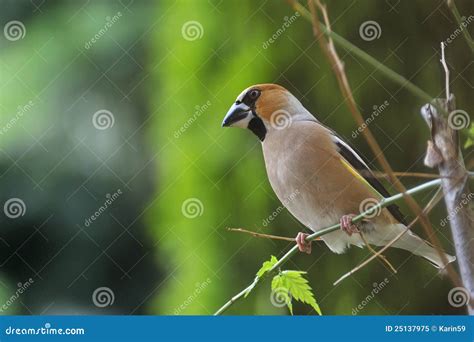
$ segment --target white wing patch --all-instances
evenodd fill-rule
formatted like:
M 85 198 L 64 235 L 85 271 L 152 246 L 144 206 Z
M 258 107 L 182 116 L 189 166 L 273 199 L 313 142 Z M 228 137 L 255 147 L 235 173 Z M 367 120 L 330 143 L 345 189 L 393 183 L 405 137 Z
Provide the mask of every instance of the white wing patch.
M 368 166 L 362 158 L 346 143 L 337 136 L 333 135 L 332 135 L 334 142 L 342 145 L 348 150 L 350 151 L 355 158 L 363 164 L 366 168 L 370 170 L 369 166 Z

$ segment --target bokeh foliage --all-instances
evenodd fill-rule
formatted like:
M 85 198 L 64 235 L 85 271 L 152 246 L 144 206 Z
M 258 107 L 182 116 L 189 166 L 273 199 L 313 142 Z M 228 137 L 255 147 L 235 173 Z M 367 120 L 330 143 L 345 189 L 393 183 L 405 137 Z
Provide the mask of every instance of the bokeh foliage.
M 240 227 L 289 237 L 304 229 L 286 210 L 282 210 L 267 181 L 259 141 L 249 132 L 219 127 L 225 113 L 241 90 L 254 83 L 276 82 L 288 88 L 320 120 L 337 131 L 377 168 L 376 163 L 362 136 L 352 137 L 357 127 L 344 104 L 333 74 L 312 35 L 310 23 L 300 16 L 270 43 L 264 46 L 295 13 L 285 1 L 112 1 L 47 1 L 37 11 L 30 1 L 2 1 L 1 24 L 20 19 L 28 30 L 25 38 L 15 42 L 0 38 L 0 124 L 5 125 L 20 106 L 32 100 L 35 106 L 8 133 L 1 136 L 1 168 L 2 202 L 11 197 L 22 197 L 27 203 L 27 215 L 16 222 L 2 217 L 2 239 L 9 242 L 1 256 L 4 261 L 17 249 L 32 269 L 15 257 L 2 266 L 0 296 L 4 302 L 15 290 L 15 284 L 33 276 L 36 283 L 8 313 L 39 313 L 52 301 L 56 312 L 178 314 L 210 314 L 252 280 L 260 265 L 272 254 L 280 256 L 290 244 L 227 232 L 226 227 Z M 439 46 L 457 27 L 442 1 L 396 2 L 365 1 L 361 2 L 327 2 L 334 30 L 434 96 L 443 95 L 444 77 L 439 64 Z M 452 285 L 426 262 L 396 249 L 386 253 L 394 265 L 403 265 L 395 277 L 378 261 L 335 288 L 331 282 L 369 255 L 366 250 L 351 249 L 346 255 L 334 255 L 318 242 L 311 256 L 297 255 L 287 266 L 292 269 L 305 271 L 324 314 L 349 314 L 369 295 L 375 285 L 389 278 L 389 283 L 359 314 L 418 314 L 463 313 L 448 305 L 447 294 Z M 423 102 L 349 53 L 339 48 L 357 101 L 364 116 L 369 118 L 374 108 L 388 101 L 388 107 L 369 125 L 395 170 L 429 172 L 422 162 L 428 133 L 418 111 Z M 472 113 L 473 58 L 461 36 L 447 47 L 447 57 L 452 69 L 452 91 L 456 94 L 458 106 Z M 266 284 L 231 310 L 231 314 L 283 314 L 288 311 L 270 304 L 270 284 Z M 99 206 L 105 195 L 119 188 L 125 192 L 122 199 L 92 228 L 83 228 L 83 220 Z M 109 311 L 95 308 L 89 299 L 94 288 L 105 284 L 114 289 L 116 301 Z M 115 127 L 99 132 L 90 124 L 93 113 L 105 107 L 115 115 Z M 359 26 L 370 19 L 381 24 L 381 38 L 366 42 L 359 34 Z M 124 16 L 88 50 L 83 45 L 119 10 Z M 202 213 L 193 219 L 183 215 L 182 204 L 190 198 L 202 202 Z M 189 21 L 199 22 L 203 35 L 195 40 L 186 40 L 181 29 Z M 442 228 L 439 235 L 447 251 L 453 251 L 449 230 Z M 456 1 L 462 13 L 472 14 L 474 7 L 470 0 Z M 446 215 L 441 205 L 433 216 L 434 227 Z M 295 314 L 315 314 L 309 307 L 294 305 Z M 44 239 L 35 230 L 53 213 L 53 218 L 44 224 Z M 279 214 L 267 226 L 262 222 L 277 210 Z M 421 180 L 403 179 L 408 187 Z M 428 198 L 426 193 L 416 198 L 423 204 Z M 43 180 L 40 190 L 25 173 L 37 182 Z M 28 245 L 21 244 L 34 234 Z M 43 267 L 59 251 L 58 257 Z M 471 151 L 464 151 L 469 162 Z M 77 233 L 77 238 L 62 248 Z

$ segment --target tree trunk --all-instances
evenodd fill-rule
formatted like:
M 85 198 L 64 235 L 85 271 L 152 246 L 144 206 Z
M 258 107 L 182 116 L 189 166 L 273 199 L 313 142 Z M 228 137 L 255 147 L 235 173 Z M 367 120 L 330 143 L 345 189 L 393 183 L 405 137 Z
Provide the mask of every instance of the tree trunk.
M 470 191 L 468 182 L 469 176 L 465 167 L 459 144 L 458 129 L 463 128 L 469 123 L 469 115 L 464 111 L 455 109 L 455 98 L 451 95 L 449 100 L 439 99 L 434 100 L 433 104 L 428 104 L 423 107 L 421 112 L 431 130 L 431 141 L 428 141 L 428 146 L 425 164 L 430 167 L 438 166 L 439 172 L 442 179 L 442 184 L 448 216 L 443 222 L 449 222 L 451 229 L 461 278 L 464 288 L 459 288 L 450 293 L 449 303 L 454 306 L 459 306 L 459 298 L 450 298 L 454 296 L 462 296 L 462 302 L 466 304 L 470 315 L 474 315 L 474 236 L 473 213 L 471 204 L 474 194 Z M 450 115 L 444 115 L 441 110 Z

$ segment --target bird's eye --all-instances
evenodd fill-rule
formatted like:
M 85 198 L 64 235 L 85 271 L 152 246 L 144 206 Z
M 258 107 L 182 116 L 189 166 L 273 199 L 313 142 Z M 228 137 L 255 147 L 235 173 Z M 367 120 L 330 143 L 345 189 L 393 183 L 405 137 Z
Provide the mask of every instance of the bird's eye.
M 260 93 L 257 89 L 254 89 L 250 91 L 249 94 L 250 99 L 255 100 L 257 99 Z

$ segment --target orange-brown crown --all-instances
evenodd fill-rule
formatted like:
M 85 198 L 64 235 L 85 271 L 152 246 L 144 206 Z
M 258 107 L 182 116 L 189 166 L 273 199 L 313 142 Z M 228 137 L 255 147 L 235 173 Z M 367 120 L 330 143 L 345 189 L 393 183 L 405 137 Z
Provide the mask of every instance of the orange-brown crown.
M 261 118 L 270 121 L 272 114 L 279 110 L 285 109 L 288 104 L 288 98 L 289 92 L 285 88 L 281 86 L 276 84 L 267 83 L 265 84 L 258 84 L 248 88 L 249 89 L 256 89 L 260 90 L 261 94 L 256 103 L 256 111 Z

